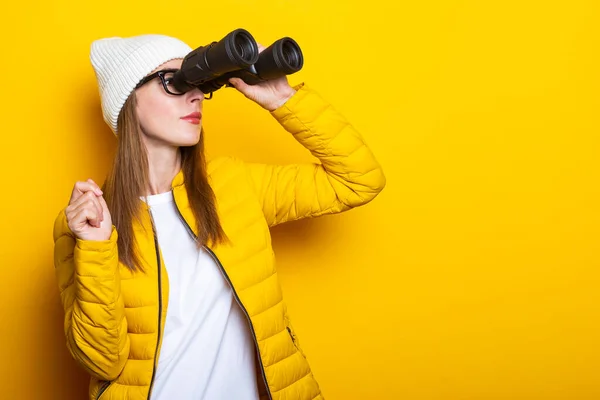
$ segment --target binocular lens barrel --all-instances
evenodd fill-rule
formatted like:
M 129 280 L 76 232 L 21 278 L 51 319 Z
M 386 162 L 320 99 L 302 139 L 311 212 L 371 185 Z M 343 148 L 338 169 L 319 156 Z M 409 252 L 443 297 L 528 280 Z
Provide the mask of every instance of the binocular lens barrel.
M 278 40 L 259 54 L 257 43 L 249 32 L 244 29 L 236 29 L 217 42 L 195 49 L 184 58 L 181 69 L 173 76 L 173 86 L 182 93 L 197 87 L 206 94 L 211 93 L 228 83 L 228 79 L 232 77 L 242 78 L 245 82 L 252 85 L 264 81 L 278 78 L 295 73 L 302 68 L 304 59 L 300 47 L 292 38 L 286 37 Z
M 176 73 L 173 79 L 175 88 L 182 92 L 187 91 L 194 87 L 228 72 L 241 69 L 246 68 L 254 64 L 258 59 L 258 47 L 256 42 L 250 33 L 243 29 L 236 29 L 228 34 L 218 42 L 214 42 L 209 45 L 200 47 L 189 53 L 183 60 L 181 70 Z
M 298 44 L 292 38 L 286 37 L 276 41 L 268 48 L 261 52 L 258 60 L 254 66 L 259 77 L 264 80 L 274 79 L 286 75 L 292 74 L 300 70 L 303 65 L 303 57 L 302 52 Z
M 208 66 L 211 70 L 220 74 L 236 69 L 245 68 L 255 63 L 258 58 L 258 47 L 255 40 L 248 31 L 241 29 L 237 29 L 226 36 L 207 51 Z

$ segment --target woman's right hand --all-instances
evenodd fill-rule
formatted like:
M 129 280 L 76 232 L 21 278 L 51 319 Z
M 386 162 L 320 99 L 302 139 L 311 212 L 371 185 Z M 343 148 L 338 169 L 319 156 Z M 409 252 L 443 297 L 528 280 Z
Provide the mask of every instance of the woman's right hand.
M 106 203 L 102 195 L 103 193 L 97 184 L 89 178 L 86 182 L 80 181 L 75 183 L 68 206 L 65 211 L 69 227 L 76 237 L 83 240 L 100 241 L 109 239 L 112 232 L 112 220 Z

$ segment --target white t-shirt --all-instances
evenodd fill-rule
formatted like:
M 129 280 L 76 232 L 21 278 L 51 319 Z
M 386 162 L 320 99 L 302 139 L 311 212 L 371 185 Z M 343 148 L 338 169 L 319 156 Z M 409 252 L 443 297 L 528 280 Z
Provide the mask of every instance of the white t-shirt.
M 169 280 L 169 301 L 160 356 L 152 391 L 152 400 L 218 400 L 222 399 L 259 400 L 256 376 L 255 345 L 249 329 L 249 321 L 233 297 L 232 291 L 215 260 L 203 249 L 199 250 L 176 212 L 172 191 L 144 198 L 150 207 Z

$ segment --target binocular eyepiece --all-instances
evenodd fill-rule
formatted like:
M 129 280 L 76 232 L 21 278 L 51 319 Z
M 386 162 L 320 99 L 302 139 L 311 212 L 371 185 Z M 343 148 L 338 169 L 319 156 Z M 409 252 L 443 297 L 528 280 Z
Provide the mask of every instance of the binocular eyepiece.
M 286 37 L 279 39 L 266 49 L 259 53 L 257 42 L 246 29 L 236 29 L 217 42 L 213 42 L 205 46 L 199 47 L 187 54 L 182 63 L 181 69 L 174 74 L 172 83 L 175 89 L 182 93 L 186 92 L 197 86 L 204 94 L 210 94 L 228 84 L 229 79 L 233 77 L 241 78 L 244 82 L 250 85 L 292 74 L 300 70 L 303 65 L 303 57 L 300 47 L 292 38 Z

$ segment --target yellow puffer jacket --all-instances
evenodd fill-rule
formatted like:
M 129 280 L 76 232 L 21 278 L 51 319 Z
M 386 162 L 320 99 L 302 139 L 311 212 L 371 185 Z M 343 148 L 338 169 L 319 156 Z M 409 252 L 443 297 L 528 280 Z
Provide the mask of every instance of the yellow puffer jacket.
M 303 165 L 273 166 L 245 163 L 233 158 L 218 158 L 208 163 L 208 175 L 217 199 L 217 206 L 223 228 L 230 240 L 229 244 L 207 249 L 233 288 L 235 298 L 247 316 L 258 353 L 259 381 L 266 390 L 264 398 L 276 400 L 297 400 L 324 399 L 300 347 L 285 306 L 275 266 L 269 227 L 288 221 L 345 211 L 371 201 L 385 186 L 385 178 L 379 165 L 359 134 L 347 121 L 316 93 L 305 85 L 299 85 L 297 93 L 283 106 L 271 113 L 277 121 L 316 157 L 321 163 Z M 114 227 L 108 241 L 86 241 L 77 239 L 68 227 L 64 209 L 59 213 L 54 226 L 55 255 L 54 260 L 60 293 L 65 312 L 64 326 L 67 345 L 72 355 L 91 375 L 89 398 L 107 400 L 149 400 L 160 351 L 169 295 L 168 276 L 145 203 L 141 201 L 142 220 L 133 227 L 146 273 L 133 273 L 118 262 L 117 233 Z M 171 183 L 175 201 L 182 218 L 192 233 L 196 226 L 187 198 L 181 171 Z

